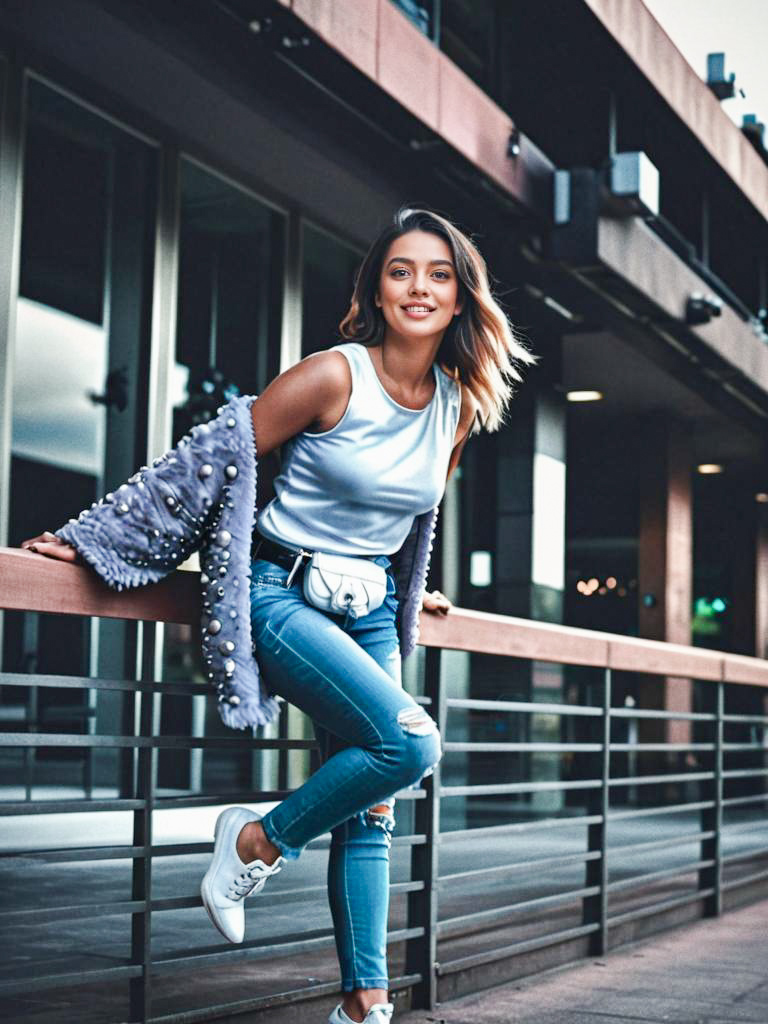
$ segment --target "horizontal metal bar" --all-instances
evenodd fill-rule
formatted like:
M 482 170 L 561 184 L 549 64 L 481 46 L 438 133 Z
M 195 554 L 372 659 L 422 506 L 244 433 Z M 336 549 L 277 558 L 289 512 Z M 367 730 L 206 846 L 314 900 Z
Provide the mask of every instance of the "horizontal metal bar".
M 621 811 L 612 811 L 608 817 L 608 824 L 615 821 L 652 816 L 691 812 L 696 811 L 710 809 L 715 806 L 713 800 L 695 802 L 657 807 L 650 807 Z
M 232 737 L 226 736 L 204 737 L 180 736 L 126 736 L 81 734 L 0 732 L 0 747 L 21 748 L 31 747 L 122 748 L 144 749 L 149 748 L 193 750 L 198 749 L 242 750 L 249 751 L 274 749 L 299 750 L 319 749 L 319 743 L 314 740 L 284 739 L 258 739 L 251 737 Z
M 464 839 L 481 839 L 485 837 L 521 833 L 543 829 L 548 829 L 567 826 L 580 827 L 599 823 L 603 820 L 601 815 L 589 815 L 585 816 L 546 818 L 531 821 L 450 831 L 439 834 L 438 841 L 441 845 Z
M 723 714 L 723 722 L 753 723 L 751 724 L 768 724 L 768 715 L 736 714 Z
M 713 830 L 690 833 L 686 833 L 680 836 L 665 839 L 646 841 L 638 843 L 623 844 L 616 846 L 611 846 L 609 850 L 609 859 L 617 857 L 625 852 L 635 853 L 640 852 L 646 852 L 653 849 L 662 849 L 713 838 L 717 833 Z
M 676 720 L 697 721 L 708 721 L 713 722 L 717 719 L 714 713 L 663 711 L 657 710 L 620 707 L 611 709 L 611 718 L 642 719 Z
M 236 949 L 228 949 L 210 953 L 200 953 L 192 952 L 181 954 L 174 954 L 152 961 L 152 973 L 158 975 L 164 975 L 226 963 L 230 965 L 239 961 L 261 960 L 295 955 L 334 946 L 334 938 L 332 929 L 321 929 L 276 942 L 274 938 L 241 945 Z M 409 939 L 424 937 L 424 927 L 417 927 L 389 932 L 386 939 L 388 945 Z
M 726 798 L 722 801 L 723 807 L 733 807 L 758 802 L 764 802 L 768 803 L 768 792 L 749 795 L 747 796 Z
M 38 687 L 86 690 L 125 691 L 143 693 L 163 693 L 176 696 L 192 696 L 211 697 L 215 691 L 206 683 L 160 682 L 59 675 L 50 675 L 15 673 L 0 673 L 0 686 L 31 687 Z
M 549 753 L 581 752 L 586 753 L 599 752 L 602 748 L 599 743 L 570 743 L 506 742 L 447 742 L 443 744 L 443 752 L 481 752 L 504 753 L 508 752 Z
M 722 889 L 727 890 L 739 887 L 740 886 L 750 884 L 768 879 L 768 868 L 745 876 L 741 876 L 735 879 L 730 879 L 726 882 L 722 882 Z
M 142 912 L 147 908 L 144 900 L 129 900 L 110 903 L 83 904 L 54 907 L 47 905 L 43 907 L 37 906 L 20 910 L 3 910 L 3 926 L 22 926 L 33 922 L 37 924 L 60 919 L 74 920 L 130 914 Z M 198 895 L 195 905 L 200 905 L 201 901 Z
M 614 787 L 644 785 L 663 783 L 711 780 L 715 777 L 713 772 L 692 772 L 688 773 L 675 773 L 656 775 L 615 778 L 609 779 L 609 785 Z
M 259 894 L 258 906 L 263 908 L 270 906 L 281 906 L 286 903 L 309 899 L 316 897 L 325 897 L 328 889 L 324 884 L 280 891 L 273 890 Z M 199 893 L 191 895 L 152 900 L 150 907 L 153 912 L 162 912 L 201 906 L 201 899 Z M 389 891 L 391 896 L 406 894 L 424 890 L 424 881 L 405 881 L 390 884 Z
M 283 790 L 257 791 L 224 794 L 217 794 L 174 797 L 157 797 L 154 804 L 155 810 L 207 807 L 221 805 L 259 803 L 283 800 L 295 790 Z M 409 789 L 394 794 L 399 801 L 424 799 L 426 792 L 422 789 L 415 790 Z
M 200 1024 L 224 1017 L 228 1018 L 247 1013 L 300 1003 L 326 995 L 335 995 L 338 991 L 338 981 L 315 984 L 285 991 L 221 1004 L 211 1005 L 198 1009 L 149 1017 L 146 1024 Z M 413 986 L 422 980 L 421 974 L 410 974 L 389 980 L 389 991 L 401 991 Z
M 726 856 L 723 857 L 723 864 L 728 865 L 768 857 L 768 846 L 764 847 L 759 847 Z
M 592 886 L 532 899 L 521 902 L 446 919 L 438 922 L 437 933 L 440 938 L 453 937 L 499 925 L 513 920 L 519 915 L 531 911 L 555 906 L 596 895 L 600 890 L 600 886 Z
M 592 933 L 600 929 L 599 922 L 568 929 L 527 940 L 449 961 L 437 963 L 436 969 L 439 976 L 444 976 L 502 960 L 578 938 Z
M 768 777 L 768 768 L 761 769 L 730 769 L 723 772 L 723 777 L 727 779 L 732 778 Z
M 49 975 L 37 973 L 8 980 L 0 980 L 0 994 L 8 996 L 53 988 L 92 984 L 107 981 L 125 980 L 142 975 L 141 965 L 122 964 L 117 966 L 94 969 L 80 969 L 76 971 Z M 41 965 L 40 960 L 34 965 L 39 969 Z
M 42 814 L 140 810 L 144 808 L 145 800 L 127 799 L 120 798 L 93 800 L 80 798 L 71 800 L 45 800 L 11 801 L 0 804 L 0 810 L 5 817 L 35 814 Z
M 768 755 L 768 748 L 762 744 L 752 743 L 723 743 L 723 751 L 743 751 L 760 752 Z
M 526 792 L 537 792 L 593 789 L 599 788 L 601 784 L 598 780 L 579 780 L 567 782 L 542 782 L 536 783 L 530 782 L 441 787 L 440 792 L 442 797 L 463 796 L 502 795 Z
M 714 893 L 714 889 L 710 887 L 679 897 L 617 915 L 608 918 L 608 927 L 612 927 L 635 920 L 656 915 L 696 901 L 702 901 Z
M 610 750 L 613 752 L 651 752 L 655 751 L 672 752 L 679 752 L 696 750 L 701 751 L 711 751 L 715 749 L 715 743 L 709 743 L 671 744 L 673 743 L 610 743 Z
M 712 859 L 706 859 L 680 866 L 634 876 L 628 879 L 623 879 L 608 883 L 607 888 L 609 892 L 622 891 L 651 882 L 673 877 L 680 876 L 711 866 L 716 862 Z
M 154 810 L 187 809 L 234 804 L 246 804 L 281 801 L 295 791 L 287 788 L 286 790 L 272 790 L 244 792 L 239 794 L 200 794 L 168 797 L 156 796 L 154 803 Z
M 22 858 L 27 859 L 40 859 L 48 863 L 70 863 L 105 860 L 120 860 L 146 856 L 150 851 L 145 846 L 122 846 L 88 847 L 29 849 L 24 848 L 12 850 L 0 851 L 0 861 Z
M 438 880 L 438 886 L 443 887 L 461 880 L 483 877 L 495 876 L 504 876 L 534 869 L 553 868 L 558 868 L 577 863 L 582 863 L 600 859 L 601 855 L 600 851 L 592 851 L 537 859 L 485 868 L 471 870 L 440 876 Z
M 602 715 L 602 709 L 596 707 L 551 703 L 542 703 L 511 701 L 456 698 L 448 698 L 446 702 L 448 708 L 498 712 L 510 712 L 537 713 L 591 716 L 596 717 Z

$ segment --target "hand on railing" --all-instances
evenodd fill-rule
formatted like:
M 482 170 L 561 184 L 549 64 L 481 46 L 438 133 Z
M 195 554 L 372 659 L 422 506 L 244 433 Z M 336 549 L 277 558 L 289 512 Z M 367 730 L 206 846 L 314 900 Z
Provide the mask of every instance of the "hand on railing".
M 453 607 L 452 602 L 438 590 L 435 590 L 430 593 L 425 593 L 423 597 L 422 604 L 423 610 L 447 615 L 451 607 Z
M 49 531 L 45 531 L 42 535 L 23 541 L 20 546 L 33 552 L 61 560 L 80 564 L 84 564 L 76 549 Z

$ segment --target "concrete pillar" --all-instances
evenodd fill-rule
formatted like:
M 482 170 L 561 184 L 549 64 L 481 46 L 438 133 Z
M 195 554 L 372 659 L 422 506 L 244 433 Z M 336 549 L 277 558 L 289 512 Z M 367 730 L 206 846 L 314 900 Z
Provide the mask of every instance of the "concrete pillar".
M 731 595 L 733 600 L 732 617 L 732 648 L 735 652 L 764 658 L 768 650 L 768 514 L 766 506 L 755 501 L 754 494 L 757 489 L 751 479 L 741 482 L 729 513 L 733 516 L 734 543 L 735 547 L 732 570 Z
M 670 419 L 661 421 L 648 432 L 644 461 L 638 468 L 642 478 L 638 547 L 639 633 L 640 637 L 688 645 L 691 641 L 691 616 L 693 567 L 692 452 L 690 433 L 686 425 Z M 640 682 L 640 707 L 685 712 L 692 710 L 692 683 L 690 679 L 646 675 Z M 641 742 L 691 742 L 690 722 L 677 720 L 661 721 L 639 720 L 639 738 Z
M 758 504 L 758 521 L 756 537 L 756 555 L 755 559 L 756 569 L 755 596 L 755 655 L 762 658 L 768 658 L 768 507 L 764 504 Z
M 510 408 L 509 423 L 498 437 L 496 490 L 497 503 L 495 595 L 497 612 L 554 623 L 563 622 L 565 574 L 566 407 L 564 396 L 552 386 L 559 378 L 561 339 L 540 332 L 535 335 L 541 364 L 527 375 L 527 380 Z M 564 667 L 546 662 L 516 662 L 500 665 L 505 692 L 516 691 L 522 699 L 545 701 L 562 700 Z M 555 715 L 515 715 L 510 740 L 556 742 L 561 740 L 560 721 Z M 532 754 L 525 772 L 535 781 L 560 780 L 561 760 L 551 754 Z M 538 810 L 557 811 L 563 804 L 563 794 L 556 792 L 535 793 L 529 804 Z
M 500 613 L 553 622 L 563 622 L 565 551 L 565 454 L 566 432 L 564 399 L 550 388 L 535 389 L 530 387 L 515 400 L 508 425 L 499 437 L 497 469 L 497 528 L 496 607 Z

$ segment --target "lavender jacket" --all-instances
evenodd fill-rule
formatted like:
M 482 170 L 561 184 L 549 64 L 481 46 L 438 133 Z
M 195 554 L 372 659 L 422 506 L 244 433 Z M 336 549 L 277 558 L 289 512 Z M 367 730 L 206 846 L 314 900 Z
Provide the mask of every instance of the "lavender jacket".
M 193 428 L 173 449 L 137 471 L 129 480 L 58 529 L 55 534 L 72 546 L 112 589 L 120 590 L 160 581 L 196 550 L 200 552 L 202 597 L 202 652 L 208 678 L 217 689 L 219 713 L 226 725 L 239 729 L 264 725 L 276 717 L 278 706 L 262 680 L 251 635 L 250 592 L 252 537 L 255 525 L 257 459 L 250 408 L 256 396 L 238 396 L 219 409 L 216 418 Z M 407 658 L 417 643 L 420 605 L 429 566 L 437 514 L 437 507 L 415 517 L 411 531 L 399 551 L 391 557 L 400 605 L 397 624 L 402 656 Z

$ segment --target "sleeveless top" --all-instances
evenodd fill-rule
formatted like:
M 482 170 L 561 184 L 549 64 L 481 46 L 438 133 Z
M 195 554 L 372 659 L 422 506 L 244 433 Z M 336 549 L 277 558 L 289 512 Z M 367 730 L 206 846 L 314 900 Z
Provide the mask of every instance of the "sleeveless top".
M 434 363 L 435 391 L 430 403 L 419 411 L 399 405 L 384 389 L 366 346 L 348 341 L 331 348 L 347 357 L 353 382 L 347 408 L 335 426 L 320 433 L 301 432 L 285 443 L 282 471 L 275 481 L 276 497 L 258 514 L 257 531 L 264 537 L 290 547 L 361 556 L 390 555 L 400 549 L 416 516 L 437 506 L 443 494 L 449 462 L 459 418 L 461 398 L 459 384 Z

